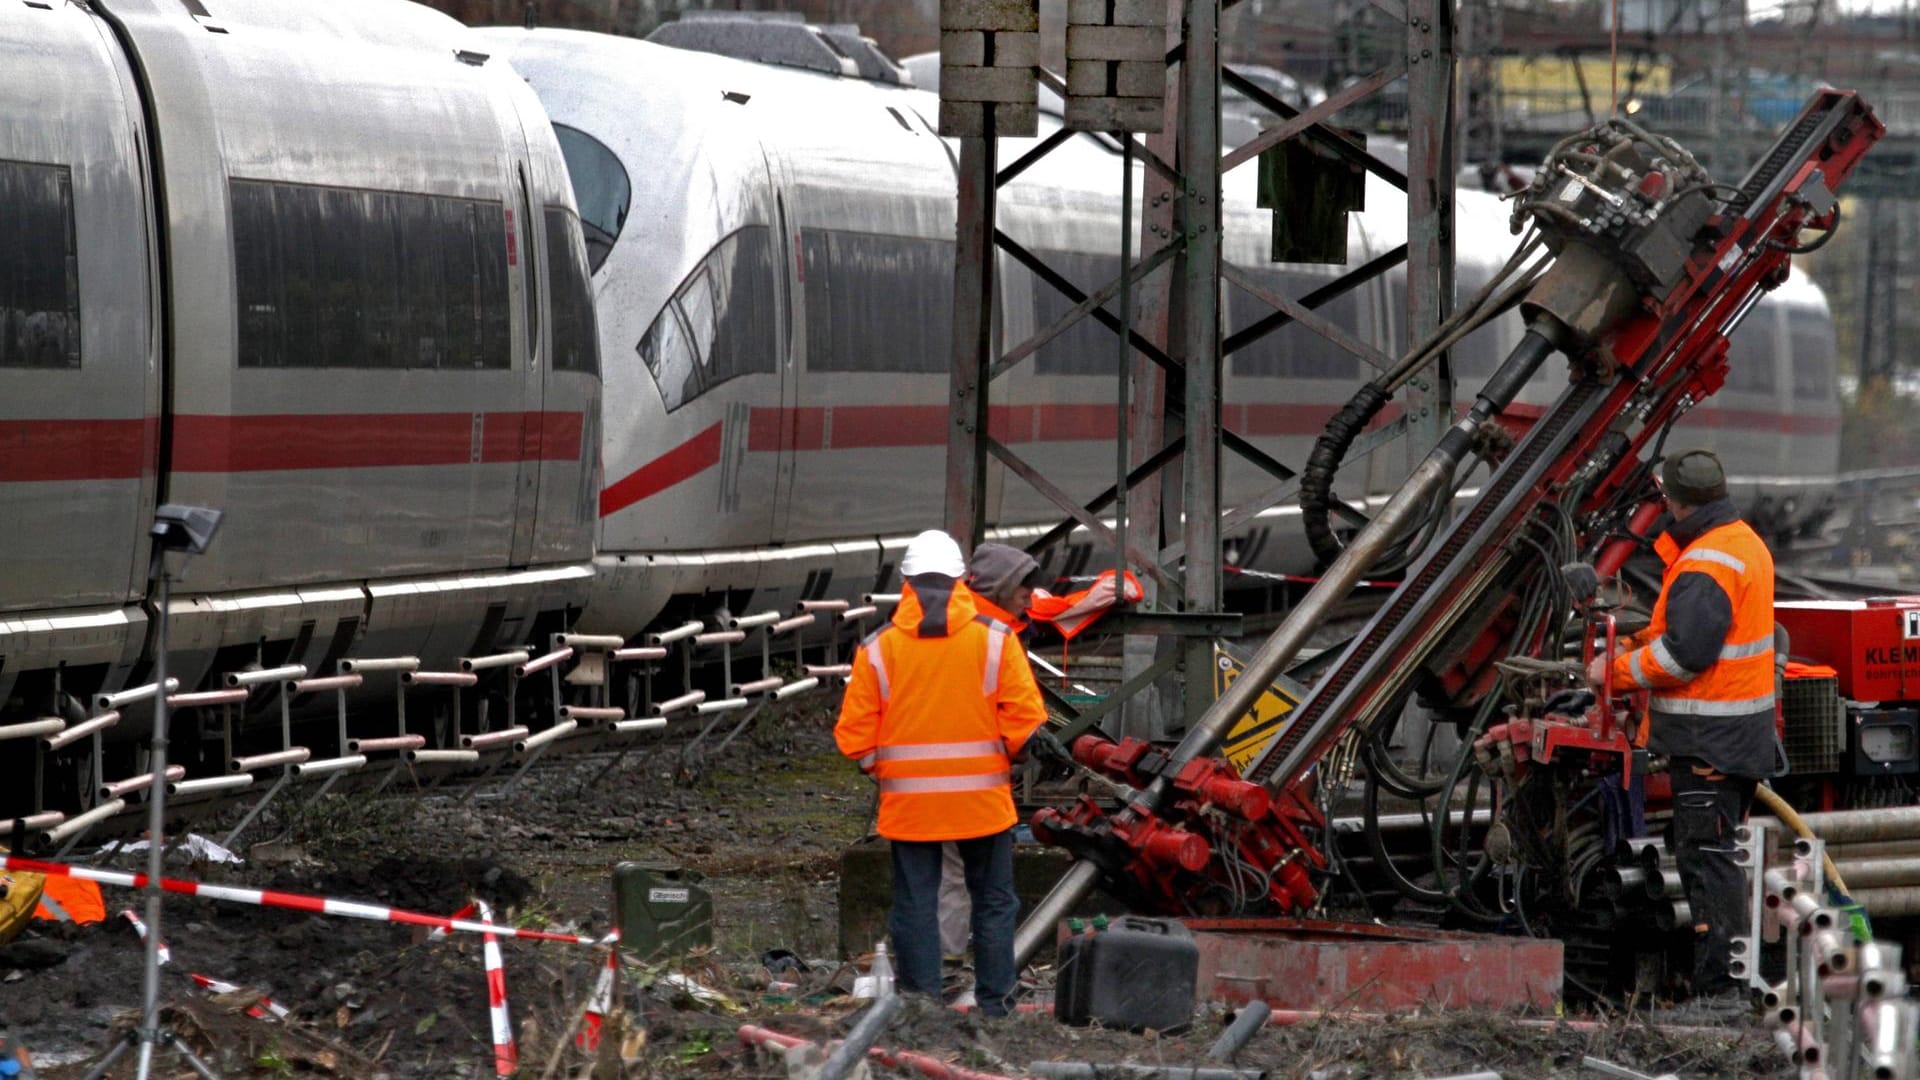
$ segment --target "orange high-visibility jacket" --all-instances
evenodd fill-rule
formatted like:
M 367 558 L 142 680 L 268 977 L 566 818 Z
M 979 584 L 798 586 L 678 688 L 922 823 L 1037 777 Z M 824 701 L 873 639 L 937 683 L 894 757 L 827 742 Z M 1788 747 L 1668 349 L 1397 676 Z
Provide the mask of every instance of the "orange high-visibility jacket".
M 34 916 L 39 919 L 58 922 L 69 921 L 84 925 L 104 921 L 107 915 L 103 896 L 98 884 L 92 881 L 60 875 L 48 875 Z
M 1047 715 L 1022 645 L 1007 625 L 978 616 L 972 591 L 957 581 L 948 596 L 907 585 L 890 624 L 868 638 L 857 653 L 835 731 L 838 748 L 877 781 L 880 791 L 878 833 L 892 840 L 937 841 L 977 838 L 1002 832 L 1017 823 L 1011 792 L 1011 762 Z
M 1682 535 L 1661 534 L 1654 546 L 1666 564 L 1661 593 L 1647 629 L 1633 638 L 1638 646 L 1615 657 L 1611 674 L 1616 685 L 1650 689 L 1650 747 L 1660 753 L 1698 757 L 1726 774 L 1762 778 L 1779 774 L 1775 727 L 1774 566 L 1766 545 L 1723 499 L 1702 507 L 1677 529 Z

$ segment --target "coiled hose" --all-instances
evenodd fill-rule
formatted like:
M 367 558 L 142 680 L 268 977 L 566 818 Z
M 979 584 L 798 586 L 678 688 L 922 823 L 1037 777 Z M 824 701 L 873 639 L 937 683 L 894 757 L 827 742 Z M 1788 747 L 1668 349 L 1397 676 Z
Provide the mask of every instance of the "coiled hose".
M 1392 392 L 1375 380 L 1364 385 L 1329 422 L 1315 443 L 1302 475 L 1299 498 L 1306 535 L 1315 556 L 1323 564 L 1329 564 L 1339 557 L 1343 546 L 1333 531 L 1330 518 L 1334 478 L 1353 443 L 1392 398 Z

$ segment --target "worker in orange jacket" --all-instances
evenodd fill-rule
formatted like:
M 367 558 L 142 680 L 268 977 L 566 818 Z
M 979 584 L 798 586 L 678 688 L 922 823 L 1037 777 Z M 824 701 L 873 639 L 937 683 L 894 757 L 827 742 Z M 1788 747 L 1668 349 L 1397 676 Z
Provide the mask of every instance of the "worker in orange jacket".
M 1045 584 L 1047 579 L 1037 560 L 1021 549 L 998 543 L 983 543 L 975 547 L 968 560 L 966 582 L 974 597 L 978 614 L 1008 627 L 1017 635 L 1028 629 L 1027 610 L 1037 588 Z M 944 956 L 954 959 L 965 952 L 970 936 L 971 905 L 964 873 L 964 863 L 954 842 L 943 843 L 943 865 L 938 907 L 942 949 Z
M 1769 549 L 1732 507 L 1721 462 L 1709 451 L 1694 449 L 1666 459 L 1661 480 L 1673 523 L 1654 545 L 1667 566 L 1650 626 L 1611 662 L 1613 685 L 1650 690 L 1648 746 L 1669 758 L 1673 796 L 1673 847 L 1696 929 L 1693 993 L 1701 998 L 1739 993 L 1728 971 L 1731 939 L 1745 931 L 1748 911 L 1744 878 L 1734 862 L 1735 832 L 1746 815 L 1759 781 L 1785 772 L 1775 724 L 1774 569 Z M 1587 674 L 1596 686 L 1602 681 L 1604 659 L 1595 659 Z
M 1017 821 L 1011 793 L 1011 765 L 1047 716 L 1024 651 L 1009 627 L 980 617 L 973 593 L 959 580 L 967 572 L 957 544 L 943 532 L 928 530 L 910 542 L 901 565 L 907 585 L 889 624 L 864 641 L 856 656 L 834 735 L 838 747 L 880 786 L 878 832 L 892 843 L 893 901 L 889 921 L 901 990 L 934 996 L 941 992 L 941 948 L 937 909 L 943 841 L 957 842 L 971 899 L 977 1000 L 983 1015 L 1006 1015 L 1017 981 L 1012 948 L 1018 912 L 1012 873 L 1012 830 Z

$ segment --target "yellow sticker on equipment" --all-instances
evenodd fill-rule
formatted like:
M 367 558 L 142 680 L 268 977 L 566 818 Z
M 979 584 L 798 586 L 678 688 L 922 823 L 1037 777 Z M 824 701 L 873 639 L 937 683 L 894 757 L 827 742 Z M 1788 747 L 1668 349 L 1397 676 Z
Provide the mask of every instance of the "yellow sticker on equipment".
M 1261 755 L 1277 735 L 1284 731 L 1301 697 L 1291 687 L 1276 682 L 1268 687 L 1248 713 L 1235 722 L 1220 745 L 1219 751 L 1243 776 L 1251 764 Z M 1245 669 L 1245 659 L 1220 641 L 1215 643 L 1213 648 L 1214 670 L 1214 691 L 1217 699 Z

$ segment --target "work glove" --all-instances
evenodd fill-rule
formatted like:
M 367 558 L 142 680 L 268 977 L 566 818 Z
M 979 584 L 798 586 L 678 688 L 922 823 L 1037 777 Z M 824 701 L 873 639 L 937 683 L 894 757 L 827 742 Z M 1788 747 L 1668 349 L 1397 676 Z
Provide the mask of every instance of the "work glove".
M 1024 754 L 1039 764 L 1042 780 L 1053 779 L 1070 774 L 1074 767 L 1074 761 L 1068 748 L 1062 744 L 1048 725 L 1044 724 L 1034 731 L 1023 748 Z

